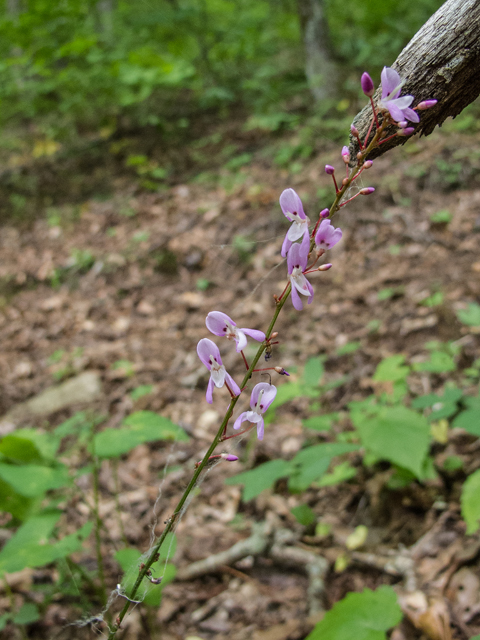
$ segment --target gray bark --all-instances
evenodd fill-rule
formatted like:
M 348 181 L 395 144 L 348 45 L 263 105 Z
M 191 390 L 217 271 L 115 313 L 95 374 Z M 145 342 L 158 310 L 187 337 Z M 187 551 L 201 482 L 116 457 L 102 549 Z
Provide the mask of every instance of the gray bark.
M 302 27 L 305 50 L 305 73 L 310 91 L 316 101 L 335 98 L 337 94 L 337 66 L 333 58 L 325 12 L 325 0 L 298 0 L 298 9 Z
M 413 107 L 425 99 L 437 99 L 438 103 L 431 109 L 419 112 L 420 122 L 414 129 L 422 135 L 429 135 L 437 125 L 441 125 L 449 116 L 455 117 L 480 95 L 480 0 L 447 0 L 417 33 L 400 54 L 392 66 L 405 81 L 401 95 L 414 95 Z M 360 133 L 360 137 L 365 136 L 371 120 L 371 107 L 367 106 L 354 118 L 354 123 Z M 371 158 L 378 157 L 390 148 L 406 142 L 408 138 L 396 137 L 373 152 Z M 355 141 L 351 139 L 350 150 L 353 157 L 359 152 Z M 375 103 L 381 96 L 381 89 L 377 89 L 374 98 Z M 397 129 L 392 128 L 392 134 Z

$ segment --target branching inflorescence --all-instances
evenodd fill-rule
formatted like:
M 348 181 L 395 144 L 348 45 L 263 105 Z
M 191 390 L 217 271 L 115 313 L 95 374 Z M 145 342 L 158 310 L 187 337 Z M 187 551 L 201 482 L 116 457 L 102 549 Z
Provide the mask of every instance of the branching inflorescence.
M 312 231 L 301 200 L 292 188 L 285 189 L 280 196 L 280 208 L 291 224 L 282 245 L 281 256 L 287 259 L 287 282 L 282 294 L 274 295 L 275 311 L 266 332 L 245 328 L 239 329 L 233 319 L 221 311 L 211 311 L 206 317 L 206 326 L 213 335 L 225 337 L 235 343 L 237 352 L 241 355 L 247 370 L 239 386 L 223 366 L 218 346 L 209 338 L 202 338 L 197 345 L 198 356 L 210 373 L 206 394 L 207 403 L 212 403 L 214 387 L 221 388 L 225 386 L 230 396 L 230 403 L 217 433 L 203 459 L 195 464 L 195 471 L 172 516 L 168 519 L 164 531 L 152 547 L 140 567 L 138 576 L 116 621 L 116 626 L 110 630 L 109 640 L 114 638 L 143 580 L 151 578 L 151 567 L 158 559 L 160 549 L 170 531 L 174 530 L 203 471 L 213 464 L 222 460 L 233 462 L 239 459 L 230 453 L 213 454 L 220 443 L 247 433 L 256 425 L 258 440 L 264 437 L 264 414 L 275 399 L 277 388 L 270 382 L 259 382 L 253 388 L 250 399 L 250 410 L 240 413 L 233 424 L 234 431 L 238 431 L 244 422 L 251 423 L 248 428 L 227 436 L 227 430 L 237 402 L 255 372 L 274 371 L 280 375 L 290 375 L 281 367 L 256 368 L 262 355 L 268 360 L 279 333 L 273 331 L 279 314 L 290 294 L 295 310 L 302 310 L 304 297 L 309 305 L 313 301 L 314 289 L 306 276 L 331 269 L 332 264 L 326 263 L 316 267 L 318 260 L 342 239 L 342 230 L 332 225 L 331 219 L 338 211 L 360 195 L 368 195 L 374 192 L 374 187 L 361 188 L 352 197 L 345 199 L 347 192 L 364 171 L 372 168 L 372 161 L 367 158 L 373 150 L 394 136 L 411 136 L 415 130 L 413 125 L 419 122 L 418 112 L 436 105 L 437 100 L 427 100 L 412 108 L 413 96 L 401 96 L 402 79 L 395 70 L 385 67 L 381 73 L 382 95 L 377 105 L 374 101 L 375 84 L 367 73 L 362 74 L 361 86 L 372 107 L 372 120 L 365 139 L 361 139 L 358 131 L 352 124 L 351 133 L 358 143 L 359 151 L 353 163 L 348 147 L 344 146 L 341 153 L 346 175 L 338 181 L 333 166 L 327 164 L 324 171 L 332 177 L 335 193 L 331 207 L 321 211 Z M 261 343 L 250 365 L 244 353 L 247 342 L 246 335 Z M 397 127 L 394 133 L 386 134 L 393 127 Z M 155 579 L 155 585 L 162 579 Z

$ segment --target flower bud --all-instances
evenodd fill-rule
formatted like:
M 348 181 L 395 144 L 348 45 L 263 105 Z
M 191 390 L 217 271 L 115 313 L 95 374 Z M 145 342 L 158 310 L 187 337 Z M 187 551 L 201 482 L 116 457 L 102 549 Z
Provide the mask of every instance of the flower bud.
M 374 84 L 371 78 L 367 72 L 364 72 L 361 77 L 361 84 L 362 90 L 367 97 L 372 97 L 374 93 L 375 89 Z
M 274 369 L 278 374 L 283 375 L 290 376 L 290 375 L 284 368 L 276 366 Z
M 317 268 L 318 271 L 327 271 L 333 266 L 331 263 L 327 263 L 323 265 L 322 265 Z
M 423 101 L 417 105 L 416 109 L 419 110 L 425 110 L 430 108 L 434 106 L 438 101 L 433 99 L 429 100 Z
M 404 120 L 405 121 L 400 121 L 396 124 L 401 128 L 406 128 L 408 126 L 408 122 Z
M 274 339 L 278 336 L 278 331 L 275 331 L 271 334 L 270 338 L 271 339 L 269 340 Z
M 342 183 L 343 187 L 344 186 L 349 182 L 349 179 L 347 178 L 343 178 Z
M 357 156 L 357 160 L 361 160 L 363 156 L 363 153 L 362 152 L 358 152 L 356 158 Z
M 334 167 L 330 165 L 325 165 L 325 172 L 329 175 L 333 175 L 335 171 Z
M 357 128 L 352 124 L 350 127 L 351 134 L 356 137 L 358 137 L 359 133 Z
M 320 212 L 320 217 L 323 218 L 328 218 L 330 213 L 329 209 L 325 209 Z
M 229 454 L 224 453 L 220 454 L 220 457 L 225 460 L 228 461 L 232 462 L 233 461 L 237 461 L 239 458 L 236 456 L 232 454 Z
M 397 133 L 397 135 L 402 136 L 408 136 L 414 133 L 415 129 L 412 127 L 406 127 L 408 128 L 400 129 Z
M 362 195 L 368 195 L 374 192 L 375 190 L 376 189 L 372 187 L 369 187 L 361 189 L 359 193 Z
M 345 164 L 348 164 L 350 160 L 350 154 L 349 149 L 347 146 L 343 146 L 341 155 Z
M 364 169 L 368 169 L 372 167 L 374 161 L 368 160 L 363 164 Z

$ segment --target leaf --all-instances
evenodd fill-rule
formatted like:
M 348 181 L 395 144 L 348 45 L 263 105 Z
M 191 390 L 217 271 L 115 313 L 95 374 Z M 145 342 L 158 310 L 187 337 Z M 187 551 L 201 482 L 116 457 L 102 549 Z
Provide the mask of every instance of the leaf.
M 289 480 L 289 489 L 296 492 L 303 491 L 309 487 L 311 483 L 321 478 L 327 471 L 331 461 L 334 457 L 360 449 L 358 445 L 347 443 L 321 443 L 304 449 L 297 453 L 290 463 L 292 467 Z
M 0 453 L 11 460 L 21 463 L 38 462 L 42 461 L 42 456 L 36 445 L 27 438 L 17 437 L 19 436 L 11 434 L 4 437 L 0 442 Z
M 456 365 L 452 356 L 444 352 L 438 351 L 432 352 L 429 360 L 424 362 L 416 363 L 413 365 L 414 371 L 425 371 L 433 373 L 442 373 L 456 370 Z
M 388 381 L 396 382 L 405 380 L 411 370 L 408 366 L 404 365 L 405 358 L 402 354 L 398 354 L 386 358 L 380 362 L 376 369 L 376 370 L 372 380 L 381 382 Z
M 53 468 L 37 465 L 24 465 L 18 466 L 0 463 L 0 478 L 11 485 L 17 493 L 24 496 L 33 498 L 43 495 L 46 491 L 66 486 L 70 483 L 67 466 L 63 465 Z
M 23 524 L 4 546 L 0 553 L 0 576 L 5 572 L 12 573 L 27 567 L 32 568 L 48 564 L 79 549 L 83 540 L 90 534 L 92 523 L 88 523 L 75 533 L 65 537 L 54 544 L 49 544 L 48 541 L 61 514 L 60 512 L 54 512 L 32 517 Z
M 351 418 L 359 433 L 363 445 L 380 458 L 387 460 L 413 472 L 417 478 L 423 479 L 423 464 L 429 448 L 429 425 L 425 417 L 405 407 L 399 406 L 395 407 L 377 407 L 374 412 L 351 411 Z
M 467 309 L 459 310 L 457 313 L 458 319 L 464 324 L 471 326 L 480 326 L 480 306 L 476 303 L 469 303 L 468 307 Z
M 315 387 L 319 385 L 324 374 L 325 370 L 323 363 L 324 358 L 320 357 L 309 358 L 306 363 L 304 368 L 302 378 L 306 386 Z
M 36 621 L 40 619 L 40 615 L 37 606 L 33 603 L 25 603 L 15 615 L 13 618 L 13 622 L 16 624 L 23 625 L 29 624 Z
M 336 349 L 336 354 L 339 356 L 347 355 L 355 352 L 359 349 L 361 348 L 361 342 L 355 341 L 351 342 L 349 342 L 341 346 Z
M 244 484 L 244 489 L 242 499 L 246 502 L 258 496 L 264 490 L 272 487 L 278 479 L 287 476 L 290 469 L 290 463 L 281 459 L 270 461 L 260 465 L 254 469 L 238 474 L 225 480 L 226 485 Z
M 312 509 L 306 504 L 302 504 L 292 508 L 291 512 L 298 522 L 304 526 L 307 526 L 314 523 L 316 520 L 316 516 Z
M 459 427 L 465 429 L 469 433 L 476 436 L 480 437 L 480 409 L 467 409 L 459 414 L 454 420 L 452 424 L 453 427 Z
M 402 613 L 397 601 L 397 596 L 391 587 L 381 586 L 375 592 L 367 589 L 360 593 L 350 593 L 342 600 L 336 603 L 333 607 L 315 627 L 313 631 L 307 636 L 306 640 L 386 640 L 386 631 L 398 624 L 402 618 Z
M 318 485 L 322 487 L 326 486 L 330 486 L 344 482 L 351 479 L 356 476 L 357 470 L 353 467 L 346 461 L 344 461 L 334 466 L 333 471 L 324 475 L 318 482 Z
M 313 416 L 301 421 L 304 427 L 318 431 L 325 431 L 330 430 L 334 422 L 338 420 L 339 416 L 338 411 L 333 413 L 316 416 Z
M 148 411 L 138 411 L 126 418 L 123 423 L 126 427 L 118 429 L 107 429 L 95 435 L 93 443 L 95 454 L 103 458 L 118 457 L 128 452 L 138 445 L 147 442 L 162 440 L 189 441 L 186 432 L 166 418 L 154 412 Z
M 0 478 L 0 511 L 4 511 L 9 513 L 13 516 L 21 521 L 25 520 L 30 513 L 35 502 L 34 500 L 26 498 L 26 497 L 14 491 L 13 487 L 9 484 L 5 482 Z
M 477 470 L 467 478 L 462 487 L 461 502 L 461 508 L 462 516 L 467 525 L 467 536 L 474 533 L 480 528 L 480 470 Z

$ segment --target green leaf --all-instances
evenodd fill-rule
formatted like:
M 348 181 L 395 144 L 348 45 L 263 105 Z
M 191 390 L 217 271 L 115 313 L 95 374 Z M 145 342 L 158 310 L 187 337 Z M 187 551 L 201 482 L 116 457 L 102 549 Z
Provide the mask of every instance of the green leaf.
M 404 381 L 410 372 L 410 368 L 404 364 L 406 358 L 402 355 L 398 354 L 386 358 L 380 362 L 376 369 L 373 380 L 382 382 L 387 381 L 395 382 L 400 381 Z
M 344 482 L 351 479 L 356 476 L 357 470 L 348 463 L 348 461 L 345 461 L 338 464 L 334 467 L 332 472 L 326 474 L 319 480 L 318 485 L 323 487 L 326 486 L 330 486 Z
M 471 326 L 480 326 L 480 305 L 476 303 L 469 303 L 468 308 L 457 312 L 458 319 L 464 324 Z
M 467 478 L 462 488 L 461 501 L 461 508 L 462 516 L 467 525 L 467 536 L 474 533 L 479 529 L 480 511 L 480 470 L 477 470 Z
M 0 477 L 0 511 L 4 511 L 9 513 L 13 516 L 21 521 L 25 520 L 30 514 L 34 506 L 35 501 L 24 496 L 14 491 L 13 487 L 9 484 L 5 482 Z
M 12 617 L 12 614 L 10 613 L 5 613 L 7 614 L 0 615 L 0 631 L 2 631 L 5 627 Z
M 399 406 L 395 407 L 378 407 L 368 412 L 352 411 L 351 416 L 353 422 L 359 433 L 363 445 L 380 458 L 391 462 L 413 472 L 417 478 L 423 479 L 423 466 L 425 458 L 428 452 L 430 439 L 428 421 L 421 415 L 405 407 Z
M 15 431 L 15 435 L 21 438 L 25 438 L 29 440 L 34 444 L 41 455 L 46 460 L 54 460 L 61 441 L 61 438 L 52 433 L 39 431 L 38 429 L 26 429 L 18 429 Z
M 438 351 L 432 352 L 429 360 L 424 362 L 416 363 L 413 365 L 414 371 L 425 371 L 433 373 L 442 373 L 456 370 L 456 365 L 452 356 L 444 352 Z
M 319 385 L 324 374 L 325 370 L 323 363 L 324 358 L 320 357 L 314 357 L 309 359 L 306 363 L 304 368 L 302 378 L 306 386 L 315 387 Z
M 305 640 L 386 640 L 386 631 L 398 624 L 402 618 L 401 609 L 397 602 L 397 597 L 393 589 L 387 586 L 381 586 L 375 592 L 367 589 L 360 593 L 350 593 L 342 600 L 336 603 L 308 636 Z
M 42 461 L 42 456 L 36 445 L 29 439 L 20 437 L 16 435 L 11 434 L 4 437 L 0 442 L 0 453 L 11 460 L 21 463 L 38 462 Z
M 63 465 L 53 468 L 37 465 L 25 465 L 17 466 L 0 463 L 0 478 L 11 485 L 16 492 L 24 496 L 33 498 L 42 495 L 47 491 L 51 489 L 56 489 L 70 484 L 67 466 Z
M 32 623 L 40 619 L 40 615 L 37 606 L 33 603 L 25 603 L 15 615 L 13 619 L 14 624 L 24 625 Z
M 318 431 L 325 431 L 330 430 L 334 422 L 338 420 L 339 416 L 338 411 L 333 413 L 317 416 L 313 416 L 301 421 L 304 427 Z
M 453 427 L 459 427 L 464 429 L 473 435 L 480 437 L 480 409 L 467 409 L 459 414 L 454 420 L 452 424 Z
M 103 458 L 118 457 L 128 452 L 138 445 L 147 442 L 162 440 L 189 441 L 186 432 L 166 418 L 154 412 L 148 411 L 139 411 L 132 414 L 123 421 L 125 428 L 115 429 L 107 429 L 95 435 L 93 443 L 95 454 Z
M 311 446 L 304 449 L 297 453 L 290 463 L 292 468 L 289 480 L 289 490 L 297 492 L 303 491 L 309 487 L 311 483 L 321 478 L 327 471 L 331 461 L 334 457 L 358 450 L 359 446 L 355 444 L 345 443 L 322 443 L 322 444 Z
M 79 549 L 83 540 L 90 534 L 92 523 L 88 523 L 75 533 L 65 537 L 54 544 L 49 544 L 48 541 L 61 514 L 60 512 L 55 512 L 32 517 L 28 520 L 18 529 L 16 533 L 5 545 L 0 553 L 0 576 L 5 572 L 9 573 L 19 571 L 27 566 L 32 568 L 48 564 Z
M 347 355 L 355 352 L 361 348 L 361 342 L 356 341 L 357 342 L 349 342 L 341 346 L 336 349 L 336 354 L 339 356 Z
M 264 490 L 272 487 L 278 479 L 287 476 L 290 468 L 290 463 L 281 459 L 265 462 L 254 469 L 238 474 L 225 480 L 226 485 L 244 484 L 244 489 L 242 499 L 246 502 L 258 496 Z
M 292 508 L 291 512 L 298 522 L 304 526 L 307 526 L 314 523 L 316 520 L 316 516 L 312 509 L 306 504 L 302 504 Z
M 153 389 L 153 385 L 149 384 L 151 385 L 141 385 L 137 387 L 131 391 L 130 396 L 133 401 L 135 401 L 151 393 Z

